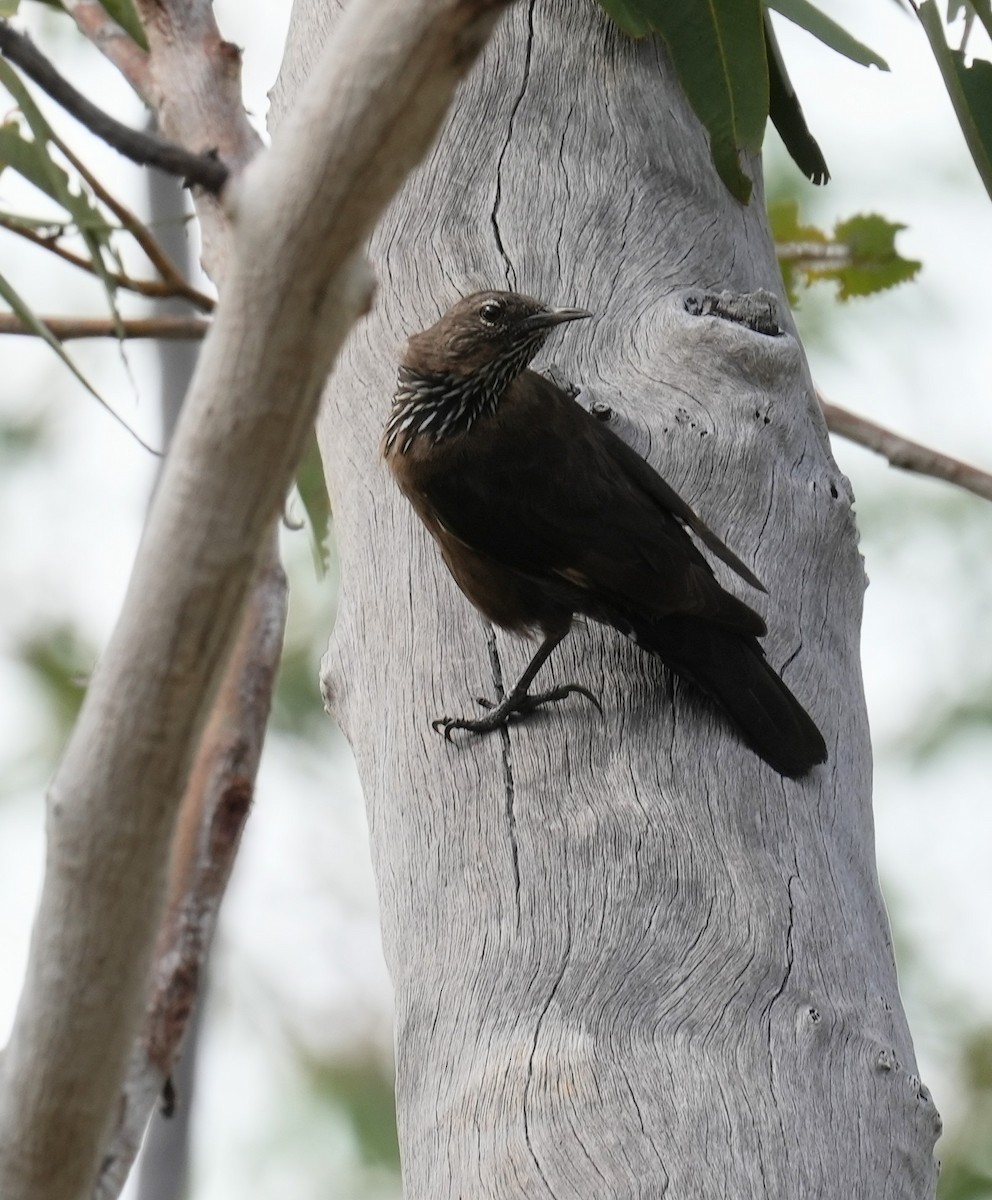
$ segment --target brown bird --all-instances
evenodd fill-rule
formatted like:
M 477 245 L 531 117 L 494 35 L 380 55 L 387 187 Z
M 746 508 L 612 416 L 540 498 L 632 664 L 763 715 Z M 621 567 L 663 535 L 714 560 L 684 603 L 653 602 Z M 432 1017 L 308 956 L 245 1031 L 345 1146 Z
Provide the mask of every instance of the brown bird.
M 578 613 L 615 628 L 716 701 L 733 720 L 748 744 L 781 775 L 798 776 L 826 759 L 826 745 L 816 725 L 768 663 L 757 640 L 767 629 L 759 614 L 722 588 L 686 528 L 752 587 L 765 590 L 756 578 L 644 459 L 550 380 L 526 368 L 555 327 L 591 315 L 576 308 L 551 309 L 531 297 L 487 290 L 458 301 L 434 326 L 409 338 L 380 449 L 397 482 L 432 535 L 455 582 L 486 619 L 516 634 L 541 634 L 542 642 L 514 689 L 479 718 L 441 718 L 432 724 L 447 737 L 456 729 L 485 733 L 541 706 L 578 692 L 599 705 L 587 688 L 571 682 L 537 694 L 527 689 Z

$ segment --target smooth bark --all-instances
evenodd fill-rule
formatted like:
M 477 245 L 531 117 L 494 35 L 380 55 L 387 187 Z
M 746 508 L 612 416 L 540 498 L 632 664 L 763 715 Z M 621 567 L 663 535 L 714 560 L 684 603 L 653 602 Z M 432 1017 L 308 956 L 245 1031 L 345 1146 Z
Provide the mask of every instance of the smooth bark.
M 461 92 L 437 150 L 403 190 L 372 242 L 372 260 L 384 283 L 373 315 L 348 343 L 327 395 L 320 428 L 345 584 L 323 679 L 328 702 L 353 744 L 365 787 L 387 956 L 396 994 L 397 1104 L 407 1198 L 671 1196 L 685 1199 L 932 1196 L 938 1116 L 915 1068 L 874 861 L 870 748 L 858 653 L 864 576 L 848 483 L 834 464 L 806 362 L 784 306 L 782 337 L 686 311 L 685 298 L 704 289 L 783 294 L 754 162 L 755 201 L 742 208 L 716 178 L 706 141 L 657 42 L 624 40 L 591 2 L 535 0 L 512 11 Z M 519 673 L 530 648 L 486 627 L 450 581 L 433 546 L 376 458 L 403 335 L 432 323 L 460 292 L 502 285 L 596 312 L 596 320 L 557 339 L 545 357 L 594 401 L 766 583 L 769 596 L 746 595 L 768 618 L 767 655 L 824 730 L 831 760 L 802 783 L 782 780 L 745 748 L 717 713 L 611 630 L 577 627 L 542 678 L 583 682 L 603 696 L 604 720 L 582 702 L 567 703 L 498 735 L 445 742 L 430 731 L 430 718 L 463 710 Z M 277 106 L 287 107 L 330 23 L 323 2 L 297 0 Z

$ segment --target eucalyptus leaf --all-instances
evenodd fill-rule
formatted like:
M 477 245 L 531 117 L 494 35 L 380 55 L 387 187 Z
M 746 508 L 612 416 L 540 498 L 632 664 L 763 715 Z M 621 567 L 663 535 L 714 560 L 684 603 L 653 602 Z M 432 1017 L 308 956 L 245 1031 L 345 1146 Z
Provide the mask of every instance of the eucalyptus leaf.
M 992 198 L 992 63 L 976 57 L 969 66 L 963 53 L 951 49 L 947 43 L 939 10 L 934 0 L 926 0 L 918 6 L 917 13 L 929 41 L 968 147 L 987 192 Z
M 296 486 L 307 515 L 311 536 L 315 568 L 319 579 L 326 574 L 329 564 L 329 554 L 327 541 L 330 527 L 331 509 L 316 435 L 312 434 L 309 440 L 305 454 L 297 473 Z
M 143 50 L 148 51 L 149 47 L 145 33 L 132 0 L 99 0 L 101 6 L 117 23 Z
M 32 174 L 24 174 L 27 179 L 64 207 L 79 229 L 107 230 L 107 221 L 85 193 L 74 191 L 67 172 L 53 160 L 49 147 L 57 140 L 50 125 L 35 103 L 19 75 L 4 59 L 0 58 L 0 82 L 14 99 L 34 137 L 34 150 L 29 153 L 22 151 L 20 161 Z M 17 170 L 21 168 L 10 162 Z
M 981 22 L 990 38 L 992 38 L 992 0 L 967 0 L 967 7 L 971 9 Z
M 28 331 L 42 339 L 57 355 L 82 385 L 115 420 L 141 445 L 152 453 L 156 453 L 114 410 L 90 383 L 66 351 L 62 343 L 26 302 L 4 276 L 0 274 L 0 297 L 6 302 Z
M 602 0 L 604 9 L 627 32 L 637 37 L 655 31 L 664 41 L 681 84 L 692 107 L 709 134 L 714 165 L 729 190 L 744 203 L 750 198 L 751 182 L 741 168 L 740 150 L 760 151 L 769 107 L 768 75 L 765 52 L 761 0 L 685 0 L 674 4 L 667 0 Z
M 810 33 L 832 49 L 860 65 L 875 66 L 884 71 L 888 71 L 889 67 L 884 59 L 857 39 L 807 0 L 766 0 L 769 7 Z

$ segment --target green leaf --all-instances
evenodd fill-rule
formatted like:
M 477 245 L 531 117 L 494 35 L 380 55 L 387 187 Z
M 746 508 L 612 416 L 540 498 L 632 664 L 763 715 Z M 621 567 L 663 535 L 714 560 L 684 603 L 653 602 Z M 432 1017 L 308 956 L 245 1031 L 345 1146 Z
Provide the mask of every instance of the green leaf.
M 0 17 L 7 18 L 15 16 L 19 7 L 19 0 L 0 0 Z
M 116 301 L 116 289 L 103 256 L 112 228 L 84 189 L 74 190 L 67 172 L 53 160 L 49 147 L 54 144 L 61 149 L 62 143 L 38 108 L 20 77 L 4 60 L 0 59 L 0 81 L 16 101 L 34 136 L 34 142 L 28 142 L 10 123 L 2 129 L 14 131 L 6 140 L 6 148 L 11 157 L 5 161 L 65 208 L 86 244 L 94 270 L 103 284 L 111 314 L 120 330 L 121 320 Z
M 310 437 L 306 451 L 298 471 L 296 485 L 307 515 L 312 541 L 315 568 L 319 579 L 325 575 L 329 566 L 329 553 L 327 541 L 330 527 L 331 507 L 316 435 Z
M 988 194 L 992 197 L 992 63 L 976 58 L 969 67 L 962 52 L 951 50 L 946 41 L 940 16 L 935 0 L 924 0 L 916 12 L 925 30 L 971 155 Z
M 20 147 L 13 146 L 13 137 L 8 137 L 7 148 L 17 159 L 8 163 L 37 187 L 63 207 L 80 230 L 107 231 L 107 221 L 85 193 L 73 191 L 67 171 L 56 164 L 48 147 L 57 141 L 51 127 L 33 100 L 22 80 L 6 61 L 0 58 L 0 82 L 13 97 L 33 135 L 35 141 L 29 142 L 18 132 L 24 145 Z M 9 122 L 3 128 L 16 128 Z
M 129 434 L 145 448 L 153 453 L 157 453 L 118 415 L 88 381 L 65 350 L 60 340 L 54 336 L 47 326 L 34 312 L 4 276 L 0 275 L 0 297 L 6 302 L 28 331 L 39 337 L 52 349 L 86 389 Z
M 871 294 L 910 280 L 917 274 L 922 266 L 920 262 L 901 258 L 895 247 L 895 237 L 905 226 L 873 214 L 855 216 L 835 226 L 835 243 L 846 246 L 851 262 L 824 274 L 824 278 L 836 278 L 840 285 L 838 296 L 840 300 Z
M 84 642 L 78 630 L 68 625 L 58 625 L 40 630 L 19 646 L 19 656 L 49 700 L 51 717 L 55 720 L 59 734 L 67 733 L 75 721 L 85 693 L 87 677 L 97 657 L 96 652 Z
M 777 202 L 768 205 L 769 221 L 776 244 L 807 241 L 825 243 L 830 240 L 827 234 L 815 226 L 802 225 L 799 220 L 799 204 L 794 198 Z
M 967 0 L 967 8 L 971 9 L 981 22 L 990 38 L 992 38 L 992 0 Z
M 102 7 L 143 50 L 148 51 L 149 47 L 144 30 L 133 4 L 132 0 L 99 0 Z
M 837 224 L 832 234 L 800 222 L 797 202 L 789 200 L 769 206 L 769 218 L 786 288 L 791 302 L 796 303 L 799 281 L 809 286 L 818 281 L 835 281 L 838 285 L 838 300 L 873 294 L 914 278 L 923 264 L 902 257 L 895 248 L 895 236 L 905 227 L 877 215 L 858 215 Z
M 600 0 L 602 7 L 621 29 L 630 36 L 637 38 L 643 37 L 652 32 L 651 24 L 638 10 L 640 6 L 636 1 L 630 3 L 626 0 Z
M 709 134 L 714 164 L 727 188 L 745 204 L 751 195 L 751 182 L 741 169 L 739 150 L 760 151 L 768 110 L 768 80 L 760 0 L 682 0 L 677 4 L 667 0 L 600 0 L 605 10 L 624 30 L 638 36 L 653 30 L 663 38 L 688 101 Z
M 875 66 L 884 71 L 888 71 L 889 67 L 884 59 L 855 38 L 841 26 L 806 0 L 766 0 L 768 6 L 807 31 L 835 51 L 861 65 Z

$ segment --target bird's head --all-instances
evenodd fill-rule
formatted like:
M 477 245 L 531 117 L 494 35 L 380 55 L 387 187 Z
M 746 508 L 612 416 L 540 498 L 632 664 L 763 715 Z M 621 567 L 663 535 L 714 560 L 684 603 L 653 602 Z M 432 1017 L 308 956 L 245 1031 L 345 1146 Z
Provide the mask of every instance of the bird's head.
M 511 292 L 482 291 L 461 299 L 432 327 L 410 338 L 399 369 L 397 389 L 382 441 L 384 455 L 403 454 L 422 437 L 434 444 L 450 436 L 467 432 L 484 413 L 494 413 L 511 382 L 523 372 L 556 325 L 592 315 L 583 310 L 569 308 L 553 309 L 534 299 Z
M 554 328 L 561 324 L 590 316 L 586 310 L 570 308 L 551 308 L 530 297 L 511 292 L 481 291 L 459 300 L 430 328 L 410 338 L 402 364 L 418 373 L 461 377 L 478 375 L 493 376 L 504 386 L 527 367 Z

